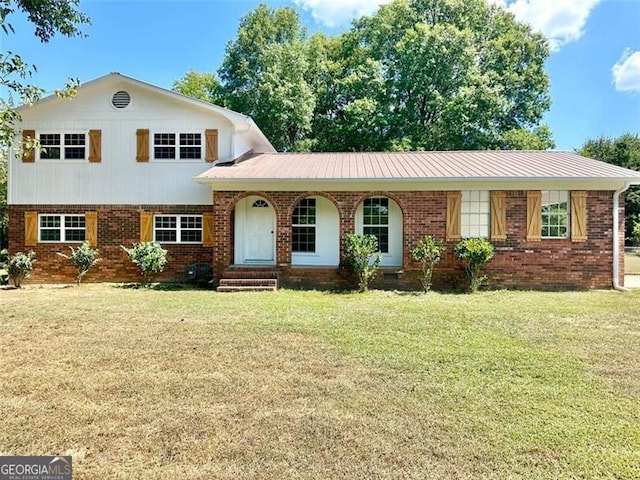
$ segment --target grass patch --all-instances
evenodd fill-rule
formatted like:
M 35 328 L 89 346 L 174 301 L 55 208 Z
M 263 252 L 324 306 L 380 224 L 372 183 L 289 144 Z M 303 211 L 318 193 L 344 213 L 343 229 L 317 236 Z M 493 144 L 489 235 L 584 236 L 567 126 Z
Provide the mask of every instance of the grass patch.
M 637 253 L 625 253 L 624 261 L 625 271 L 626 274 L 632 274 L 636 275 L 640 274 L 640 255 Z
M 0 292 L 0 370 L 1 454 L 74 454 L 74 478 L 549 478 L 640 478 L 640 325 L 637 309 L 640 292 L 486 292 L 471 296 L 437 294 L 413 295 L 374 291 L 362 295 L 296 291 L 228 295 L 196 290 L 170 291 L 124 289 L 103 285 L 85 285 L 75 289 L 29 288 Z

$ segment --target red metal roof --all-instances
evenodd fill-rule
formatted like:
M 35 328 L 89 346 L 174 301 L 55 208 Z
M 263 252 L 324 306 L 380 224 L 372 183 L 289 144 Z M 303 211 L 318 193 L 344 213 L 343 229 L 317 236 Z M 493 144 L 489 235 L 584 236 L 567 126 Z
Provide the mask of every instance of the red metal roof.
M 217 165 L 197 177 L 203 181 L 207 179 L 268 180 L 338 180 L 342 179 L 363 180 L 508 180 L 545 179 L 622 180 L 640 184 L 640 173 L 568 152 L 554 151 L 516 151 L 493 150 L 485 151 L 401 152 L 287 153 L 275 153 L 259 154 L 230 166 Z

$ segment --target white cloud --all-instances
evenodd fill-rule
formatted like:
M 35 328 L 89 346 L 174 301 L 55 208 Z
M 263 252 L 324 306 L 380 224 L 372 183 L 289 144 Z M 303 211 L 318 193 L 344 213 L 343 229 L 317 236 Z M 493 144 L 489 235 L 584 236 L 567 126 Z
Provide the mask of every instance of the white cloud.
M 613 79 L 616 90 L 622 92 L 640 92 L 640 51 L 633 52 L 629 49 L 626 49 L 622 56 L 612 68 Z
M 543 34 L 549 39 L 551 50 L 556 51 L 565 45 L 579 39 L 584 33 L 584 29 L 588 18 L 592 10 L 601 0 L 489 0 L 489 2 L 503 6 L 515 16 L 517 20 L 530 24 L 535 30 Z
M 329 27 L 334 27 L 345 24 L 355 18 L 365 15 L 370 15 L 376 11 L 380 5 L 388 3 L 393 0 L 294 0 L 295 4 L 311 12 L 312 17 L 318 22 Z
M 601 0 L 486 0 L 489 3 L 501 6 L 513 13 L 517 20 L 530 24 L 537 31 L 545 35 L 549 40 L 552 51 L 556 51 L 565 44 L 578 40 L 584 33 L 584 29 L 588 18 L 592 10 Z M 330 27 L 334 27 L 345 24 L 357 17 L 374 13 L 380 5 L 388 3 L 393 0 L 294 0 L 295 4 L 304 9 L 310 11 L 313 18 L 319 23 Z

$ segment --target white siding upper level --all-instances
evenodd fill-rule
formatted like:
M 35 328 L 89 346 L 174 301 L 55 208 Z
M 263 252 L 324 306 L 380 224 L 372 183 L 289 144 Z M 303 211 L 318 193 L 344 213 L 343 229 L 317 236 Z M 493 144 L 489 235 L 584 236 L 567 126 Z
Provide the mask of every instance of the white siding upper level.
M 76 160 L 45 159 L 46 155 L 36 151 L 34 163 L 26 163 L 12 151 L 10 157 L 9 204 L 170 204 L 183 205 L 212 203 L 211 188 L 194 182 L 193 178 L 210 168 L 212 164 L 205 161 L 205 130 L 218 130 L 217 157 L 219 162 L 229 161 L 249 151 L 274 151 L 272 147 L 250 118 L 240 114 L 179 95 L 118 74 L 111 74 L 81 86 L 75 99 L 48 98 L 32 107 L 19 109 L 22 119 L 21 130 L 33 130 L 38 139 L 43 134 L 86 134 L 85 158 Z M 178 140 L 180 133 L 199 133 L 201 140 L 201 159 L 156 159 L 154 155 L 154 133 L 175 133 Z M 101 162 L 89 163 L 89 130 L 101 130 Z M 149 130 L 149 160 L 145 163 L 136 161 L 138 129 Z M 115 108 L 111 102 L 113 94 L 124 90 L 130 95 L 130 104 L 125 108 Z M 21 144 L 21 134 L 16 140 L 16 145 Z

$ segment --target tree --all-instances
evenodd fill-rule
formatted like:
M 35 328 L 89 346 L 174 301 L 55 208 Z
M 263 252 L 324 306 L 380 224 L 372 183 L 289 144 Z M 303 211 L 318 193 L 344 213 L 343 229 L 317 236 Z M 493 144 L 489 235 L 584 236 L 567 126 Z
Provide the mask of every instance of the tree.
M 181 79 L 174 81 L 173 90 L 184 95 L 214 104 L 219 104 L 223 102 L 220 89 L 220 83 L 217 77 L 212 73 L 202 73 L 194 71 L 188 71 Z
M 18 11 L 23 12 L 34 26 L 34 34 L 39 38 L 41 42 L 46 43 L 58 33 L 65 36 L 70 37 L 82 35 L 77 25 L 89 24 L 89 18 L 77 10 L 79 0 L 0 0 L 0 26 L 6 36 L 15 31 L 8 21 L 8 17 Z M 41 88 L 28 83 L 28 79 L 36 71 L 36 67 L 25 62 L 18 54 L 11 52 L 0 52 L 0 88 L 7 90 L 8 98 L 0 97 L 0 145 L 10 146 L 14 140 L 16 124 L 20 122 L 20 115 L 12 108 L 18 103 L 29 105 L 35 103 L 44 92 Z M 61 96 L 69 96 L 74 94 L 78 81 L 71 78 L 64 89 L 55 92 Z
M 595 139 L 590 139 L 585 142 L 581 148 L 575 152 L 580 155 L 592 158 L 616 165 L 634 170 L 640 171 L 640 134 L 626 133 L 615 138 L 611 138 L 602 136 Z M 634 236 L 634 229 L 636 225 L 640 223 L 640 187 L 631 187 L 627 192 L 625 196 L 625 237 L 631 240 Z
M 321 34 L 307 36 L 295 11 L 290 8 L 271 9 L 262 4 L 243 19 L 236 38 L 227 45 L 223 65 L 218 71 L 221 84 L 221 100 L 225 106 L 251 116 L 278 150 L 352 151 L 399 150 L 512 149 L 546 149 L 554 146 L 549 128 L 540 121 L 550 105 L 549 82 L 543 67 L 550 52 L 545 38 L 502 8 L 491 6 L 484 0 L 396 0 L 383 6 L 373 16 L 357 19 L 349 31 L 332 37 Z M 196 88 L 199 99 L 203 89 Z
M 397 0 L 381 7 L 375 15 L 358 19 L 344 38 L 341 51 L 343 70 L 337 82 L 342 91 L 326 112 L 315 112 L 320 116 L 330 116 L 339 124 L 332 127 L 344 129 L 352 135 L 359 133 L 354 127 L 360 121 L 367 120 L 372 123 L 364 127 L 375 136 L 350 147 L 359 150 L 382 149 L 442 150 L 461 149 L 514 148 L 522 145 L 549 148 L 553 145 L 547 128 L 539 125 L 544 113 L 550 106 L 549 83 L 544 67 L 548 52 L 546 40 L 501 8 L 489 6 L 484 0 Z M 357 120 L 354 124 L 354 110 Z
M 262 4 L 242 19 L 236 38 L 227 45 L 223 63 L 218 73 L 221 80 L 221 90 L 225 106 L 251 116 L 277 150 L 290 150 L 309 133 L 314 105 L 314 95 L 305 78 L 308 67 L 306 33 L 301 27 L 298 13 L 292 8 L 271 9 Z

